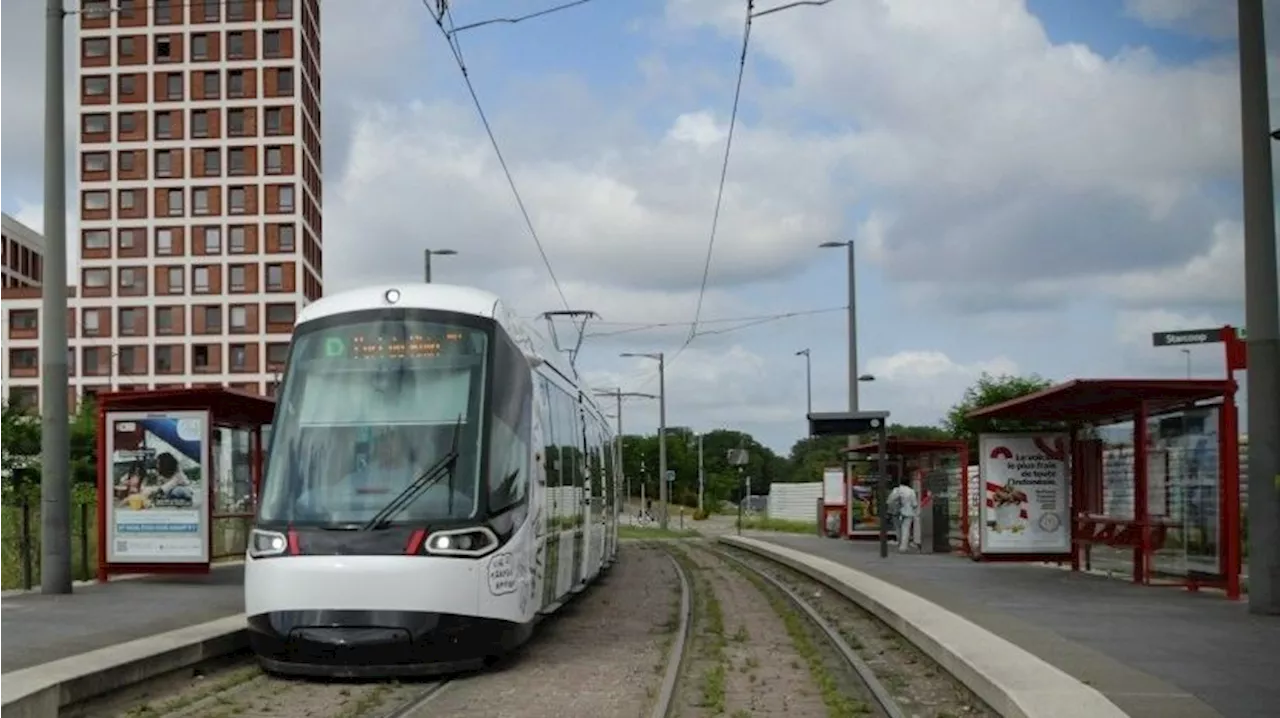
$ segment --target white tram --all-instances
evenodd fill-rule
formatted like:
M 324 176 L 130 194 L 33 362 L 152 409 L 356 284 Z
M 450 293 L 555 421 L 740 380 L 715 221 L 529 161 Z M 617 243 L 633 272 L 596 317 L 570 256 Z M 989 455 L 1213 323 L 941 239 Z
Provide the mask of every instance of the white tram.
M 541 337 L 492 294 L 472 288 L 434 284 L 364 288 L 326 297 L 304 308 L 298 318 L 274 417 L 257 518 L 250 539 L 245 572 L 245 606 L 252 649 L 269 672 L 338 677 L 420 675 L 482 666 L 528 640 L 537 621 L 589 585 L 616 558 L 618 482 L 614 474 L 612 431 L 586 388 Z

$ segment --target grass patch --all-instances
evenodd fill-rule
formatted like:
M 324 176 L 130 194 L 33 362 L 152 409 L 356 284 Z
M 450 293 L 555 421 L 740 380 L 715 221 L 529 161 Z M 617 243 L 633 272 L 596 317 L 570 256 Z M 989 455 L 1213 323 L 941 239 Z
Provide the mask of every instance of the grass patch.
M 221 678 L 211 682 L 197 690 L 160 703 L 158 705 L 144 704 L 136 706 L 123 714 L 128 718 L 155 718 L 177 711 L 246 683 L 265 677 L 259 667 L 255 665 L 236 670 Z M 228 699 L 218 695 L 218 702 L 224 704 L 233 703 Z
M 383 703 L 395 683 L 383 683 L 375 686 L 362 696 L 345 707 L 341 712 L 337 714 L 337 718 L 360 718 L 367 715 Z
M 806 664 L 819 689 L 830 716 L 837 718 L 850 718 L 873 715 L 872 707 L 868 703 L 851 698 L 841 690 L 841 684 L 829 669 L 822 653 L 812 636 L 812 626 L 805 616 L 795 609 L 791 602 L 766 581 L 748 568 L 734 561 L 725 561 L 728 565 L 756 587 L 767 600 L 777 615 L 783 620 L 785 628 L 797 652 Z
M 816 527 L 814 522 L 764 517 L 760 516 L 743 516 L 742 521 L 743 529 L 803 534 L 816 534 Z
M 692 529 L 663 529 L 656 527 L 620 526 L 618 528 L 618 539 L 662 539 L 691 538 L 700 536 L 699 531 Z
M 723 714 L 726 709 L 726 679 L 728 660 L 724 650 L 726 641 L 723 611 L 712 587 L 697 566 L 683 549 L 673 547 L 671 553 L 681 565 L 695 588 L 700 590 L 694 590 L 695 605 L 703 619 L 698 636 L 703 656 L 711 663 L 702 674 L 699 687 L 701 699 L 699 705 L 710 710 L 715 715 Z

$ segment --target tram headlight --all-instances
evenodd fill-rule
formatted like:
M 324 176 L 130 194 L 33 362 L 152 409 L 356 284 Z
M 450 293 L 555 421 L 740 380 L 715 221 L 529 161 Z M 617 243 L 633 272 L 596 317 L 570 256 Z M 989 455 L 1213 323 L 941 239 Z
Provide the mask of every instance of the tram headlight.
M 283 533 L 259 529 L 252 529 L 250 537 L 248 551 L 251 558 L 263 558 L 283 555 L 287 552 L 288 542 L 287 538 Z
M 488 527 L 482 527 L 446 530 L 432 533 L 424 543 L 424 552 L 429 555 L 469 557 L 480 557 L 496 549 L 499 543 L 497 536 Z

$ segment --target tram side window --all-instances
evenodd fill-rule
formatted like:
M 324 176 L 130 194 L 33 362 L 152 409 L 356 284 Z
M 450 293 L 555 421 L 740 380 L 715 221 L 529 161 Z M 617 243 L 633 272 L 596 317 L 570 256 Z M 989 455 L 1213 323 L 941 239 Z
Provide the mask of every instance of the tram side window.
M 530 436 L 533 387 L 527 364 L 510 341 L 505 338 L 496 345 L 493 379 L 492 404 L 493 419 L 490 432 L 489 463 L 490 511 L 499 511 L 521 502 L 526 496 L 530 479 Z
M 540 448 L 542 463 L 538 474 L 540 482 L 549 486 L 554 485 L 553 476 L 554 434 L 554 414 L 549 384 L 546 378 L 539 376 L 536 380 L 536 390 L 541 399 L 541 403 L 535 403 L 539 408 L 539 417 L 542 434 L 541 439 L 543 444 Z

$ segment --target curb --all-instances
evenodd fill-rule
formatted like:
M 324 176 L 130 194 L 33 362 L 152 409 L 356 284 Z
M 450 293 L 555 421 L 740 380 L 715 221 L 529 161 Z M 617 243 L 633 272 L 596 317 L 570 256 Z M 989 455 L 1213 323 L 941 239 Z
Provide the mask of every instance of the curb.
M 823 558 L 747 537 L 721 536 L 719 542 L 757 554 L 808 576 L 859 605 L 902 635 L 990 706 L 996 713 L 1007 718 L 1125 718 L 1129 715 L 1099 692 L 1028 651 L 942 607 L 883 580 Z
M 0 599 L 41 593 L 41 589 L 34 587 L 30 589 L 8 589 L 0 592 Z M 108 584 L 118 582 L 160 576 L 164 574 L 146 573 L 138 573 L 136 574 L 126 574 L 111 578 L 107 582 Z M 236 560 L 213 563 L 210 566 L 210 572 L 221 569 L 244 565 L 244 559 L 236 559 Z M 73 581 L 72 585 L 73 589 L 96 585 L 102 585 L 95 579 Z
M 53 661 L 4 674 L 0 678 L 3 697 L 2 710 L 4 718 L 45 718 L 58 715 L 61 709 L 152 679 L 171 672 L 243 650 L 249 646 L 245 614 L 237 614 L 206 623 L 191 626 Z

